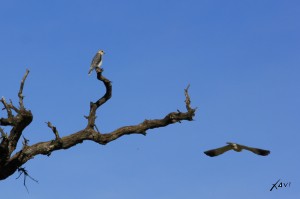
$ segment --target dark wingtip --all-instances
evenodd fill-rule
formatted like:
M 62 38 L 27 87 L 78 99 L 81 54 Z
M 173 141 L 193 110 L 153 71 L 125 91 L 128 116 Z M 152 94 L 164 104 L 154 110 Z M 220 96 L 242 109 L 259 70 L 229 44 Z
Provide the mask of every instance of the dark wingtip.
M 259 155 L 264 156 L 266 156 L 270 154 L 270 151 L 268 150 L 259 150 L 258 153 L 259 151 Z
M 204 154 L 206 154 L 208 156 L 212 157 L 216 156 L 215 152 L 211 151 L 205 151 Z

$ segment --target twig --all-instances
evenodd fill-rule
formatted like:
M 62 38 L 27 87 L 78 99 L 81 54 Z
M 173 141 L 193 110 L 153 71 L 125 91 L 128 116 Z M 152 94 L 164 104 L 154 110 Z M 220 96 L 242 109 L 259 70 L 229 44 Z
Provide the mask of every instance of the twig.
M 188 91 L 188 90 L 190 86 L 190 83 L 185 90 L 184 88 L 184 92 L 186 97 L 185 101 L 186 105 L 186 110 L 187 108 L 188 112 L 192 113 L 192 116 L 194 116 L 194 114 L 197 109 L 197 107 L 193 109 L 193 107 L 192 109 L 190 105 L 191 103 L 190 97 Z M 192 117 L 191 120 L 193 120 Z
M 21 109 L 24 109 L 23 98 L 24 98 L 23 93 L 23 89 L 25 81 L 30 71 L 27 69 L 26 68 L 26 72 L 23 78 L 22 79 L 19 92 L 18 94 L 19 100 L 19 104 Z
M 56 140 L 60 140 L 60 137 L 56 127 L 51 124 L 51 122 L 47 121 L 49 122 L 45 122 L 48 126 L 53 132 L 55 134 Z
M 7 139 L 7 135 L 4 131 L 3 128 L 0 127 L 1 138 L 3 139 Z
M 37 183 L 39 182 L 36 180 L 28 174 L 27 169 L 26 171 L 24 166 L 24 168 L 20 167 L 18 169 L 18 172 L 20 172 L 19 176 L 15 179 L 18 179 L 23 173 L 24 175 L 24 182 L 23 183 L 28 193 L 29 193 L 29 191 L 26 185 L 26 179 L 27 175 L 29 178 Z
M 23 139 L 23 143 L 22 141 L 23 147 L 28 146 L 28 144 L 29 140 L 27 139 L 23 136 L 22 135 Z
M 14 106 L 12 101 L 10 98 L 10 102 L 9 107 L 15 111 L 17 113 L 19 113 L 19 109 Z
M 4 107 L 3 110 L 6 109 L 8 116 L 8 118 L 13 118 L 13 115 L 10 107 L 7 103 L 4 97 L 2 97 L 0 101 L 1 101 Z
M 100 132 L 96 124 L 94 125 L 98 133 L 100 133 Z
M 190 102 L 190 97 L 188 93 L 188 90 L 190 86 L 190 83 L 185 90 L 184 88 L 185 95 L 186 97 L 185 101 L 186 105 L 186 107 L 188 111 L 192 109 L 190 106 L 191 100 Z

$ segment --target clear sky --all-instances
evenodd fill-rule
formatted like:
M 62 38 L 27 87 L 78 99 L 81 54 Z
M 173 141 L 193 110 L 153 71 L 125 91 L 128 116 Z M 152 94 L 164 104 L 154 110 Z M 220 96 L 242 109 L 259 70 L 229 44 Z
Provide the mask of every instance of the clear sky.
M 123 1 L 119 0 L 104 1 L 100 0 L 46 1 L 29 0 L 25 1 L 17 0 L 7 1 L 1 0 L 0 5 L 0 95 L 12 100 L 17 104 L 17 92 L 26 68 L 31 69 L 24 90 L 25 106 L 33 112 L 34 120 L 24 133 L 30 144 L 53 139 L 54 135 L 44 122 L 51 121 L 57 128 L 61 136 L 68 135 L 84 128 L 86 124 L 84 116 L 88 114 L 90 101 L 94 101 L 104 94 L 104 86 L 97 81 L 93 72 L 91 76 L 87 75 L 91 59 L 100 48 L 106 51 L 103 63 L 104 75 L 113 82 L 113 97 L 97 111 L 97 127 L 104 133 L 112 131 L 122 126 L 137 124 L 146 119 L 162 118 L 168 113 L 178 110 L 185 111 L 184 90 L 189 83 L 192 107 L 198 107 L 194 121 L 180 123 L 149 131 L 146 137 L 139 135 L 125 136 L 105 146 L 87 141 L 68 150 L 54 152 L 50 157 L 38 156 L 24 165 L 31 176 L 38 180 L 39 184 L 27 179 L 30 195 L 25 190 L 22 179 L 16 180 L 18 172 L 0 183 L 1 199 L 29 198 L 34 199 L 70 198 L 74 199 L 91 198 L 116 199 L 169 199 L 230 198 L 234 199 L 277 198 L 294 199 L 300 196 L 300 160 L 299 156 L 300 122 L 300 22 L 300 2 L 295 0 L 284 1 L 274 0 L 192 0 L 180 1 L 154 0 L 150 1 L 136 0 Z M 271 154 L 265 158 L 246 151 L 242 153 L 229 152 L 214 158 L 206 156 L 203 151 L 224 145 L 228 141 L 271 150 Z M 292 182 L 290 187 L 269 191 L 273 183 L 280 179 L 283 183 Z M 2 110 L 0 117 L 6 116 Z

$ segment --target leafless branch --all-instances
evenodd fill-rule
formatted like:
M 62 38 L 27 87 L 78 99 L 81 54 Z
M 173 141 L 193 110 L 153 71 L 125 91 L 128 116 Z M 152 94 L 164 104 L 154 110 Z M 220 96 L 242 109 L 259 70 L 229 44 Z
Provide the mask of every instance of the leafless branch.
M 2 175 L 7 175 L 6 170 L 10 170 L 12 172 L 16 171 L 17 168 L 13 167 L 10 168 L 10 164 L 8 164 L 9 161 L 11 157 L 11 155 L 15 150 L 17 146 L 19 140 L 22 134 L 24 129 L 31 123 L 33 117 L 31 111 L 26 110 L 24 106 L 21 110 L 17 109 L 13 104 L 11 100 L 10 99 L 10 104 L 7 103 L 4 97 L 2 97 L 1 101 L 4 106 L 4 110 L 5 108 L 7 112 L 7 118 L 0 118 L 0 125 L 3 126 L 10 126 L 12 127 L 10 131 L 6 137 L 6 139 L 2 139 L 0 146 L 0 180 L 2 177 Z M 19 93 L 20 96 L 22 96 L 22 92 L 24 84 L 25 78 L 26 78 L 29 71 L 27 70 L 25 75 L 21 83 L 21 87 Z M 17 114 L 15 115 L 11 114 L 13 109 Z M 21 100 L 22 104 L 24 105 L 22 98 Z
M 59 140 L 60 138 L 59 134 L 55 126 L 52 125 L 51 122 L 47 121 L 49 122 L 46 122 L 47 126 L 52 130 L 55 136 L 56 140 Z
M 22 141 L 23 147 L 27 147 L 29 142 L 30 141 L 23 136 L 23 143 Z
M 7 135 L 1 127 L 0 128 L 1 138 L 3 139 L 7 139 Z
M 29 193 L 29 191 L 26 185 L 26 179 L 27 175 L 29 178 L 37 183 L 39 182 L 33 178 L 29 175 L 27 169 L 26 171 L 24 166 L 24 168 L 20 167 L 19 169 L 18 167 L 18 172 L 20 173 L 18 177 L 15 179 L 19 179 L 19 177 L 23 174 L 24 175 L 24 179 L 23 183 L 28 193 Z
M 2 97 L 0 101 L 1 101 L 4 107 L 3 110 L 6 109 L 8 117 L 9 118 L 13 118 L 13 116 L 10 106 L 9 108 L 9 103 L 8 105 L 4 97 Z
M 106 91 L 104 95 L 94 103 L 92 101 L 90 104 L 90 109 L 89 116 L 85 117 L 88 119 L 88 124 L 86 128 L 94 128 L 95 124 L 96 116 L 96 110 L 102 105 L 110 99 L 112 95 L 112 88 L 111 81 L 106 78 L 102 75 L 103 69 L 104 68 L 96 68 L 97 75 L 97 79 L 103 82 L 106 88 Z
M 25 81 L 29 73 L 29 70 L 27 69 L 25 74 L 23 78 L 22 79 L 19 92 L 18 94 L 19 100 L 19 104 L 21 109 L 24 109 L 23 98 L 24 98 L 23 93 L 23 89 Z
M 10 102 L 9 107 L 15 111 L 17 113 L 19 113 L 19 109 L 14 106 L 12 101 L 10 98 Z
M 8 105 L 2 97 L 1 102 L 8 111 L 12 109 L 17 113 L 16 117 L 9 113 L 10 117 L 6 118 L 0 118 L 0 125 L 11 125 L 13 126 L 5 143 L 3 140 L 0 146 L 0 180 L 6 179 L 8 177 L 18 170 L 23 172 L 26 177 L 26 170 L 20 170 L 21 166 L 37 155 L 48 155 L 55 151 L 69 148 L 81 143 L 86 140 L 94 141 L 99 144 L 104 145 L 121 137 L 124 135 L 137 134 L 145 135 L 148 130 L 167 126 L 168 125 L 186 120 L 187 121 L 192 121 L 195 114 L 196 109 L 191 108 L 191 100 L 188 92 L 189 86 L 184 90 L 185 98 L 186 112 L 178 111 L 169 113 L 159 119 L 149 119 L 135 125 L 120 127 L 111 132 L 105 133 L 100 133 L 95 123 L 96 121 L 96 110 L 110 99 L 112 95 L 112 82 L 102 75 L 104 69 L 100 68 L 96 68 L 97 75 L 97 79 L 104 84 L 106 90 L 104 95 L 95 102 L 90 102 L 90 109 L 89 114 L 87 117 L 87 125 L 85 128 L 74 133 L 63 137 L 60 137 L 56 128 L 49 122 L 45 122 L 55 135 L 56 139 L 44 142 L 40 142 L 32 145 L 28 145 L 28 140 L 24 138 L 23 145 L 24 145 L 21 150 L 13 154 L 13 152 L 16 148 L 18 142 L 23 131 L 31 122 L 33 117 L 30 111 L 25 109 L 23 101 L 23 91 L 24 83 L 29 72 L 29 70 L 27 70 L 21 82 L 20 90 L 18 95 L 19 97 L 20 110 L 13 106 L 12 102 Z M 9 119 L 12 120 L 10 123 Z

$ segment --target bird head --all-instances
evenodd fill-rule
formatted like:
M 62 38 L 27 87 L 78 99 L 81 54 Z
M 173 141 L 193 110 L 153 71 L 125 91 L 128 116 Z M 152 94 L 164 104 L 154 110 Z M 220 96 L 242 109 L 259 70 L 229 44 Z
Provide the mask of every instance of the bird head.
M 231 142 L 226 142 L 226 144 L 231 145 L 236 144 Z
M 106 53 L 102 50 L 99 50 L 98 53 L 102 55 Z
M 236 152 L 240 152 L 242 149 L 238 144 L 230 142 L 227 142 L 227 144 L 232 146 L 233 150 L 238 151 Z

